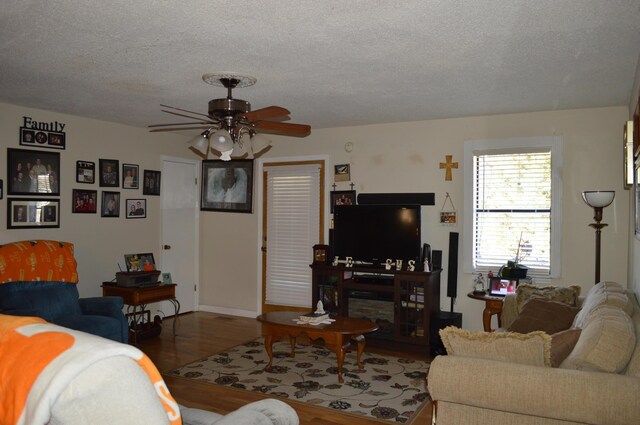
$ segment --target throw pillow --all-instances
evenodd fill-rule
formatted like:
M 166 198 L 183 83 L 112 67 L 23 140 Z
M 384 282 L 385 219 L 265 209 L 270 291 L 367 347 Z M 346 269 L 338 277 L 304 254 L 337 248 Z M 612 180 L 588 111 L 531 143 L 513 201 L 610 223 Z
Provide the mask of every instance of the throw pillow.
M 580 337 L 574 349 L 562 363 L 561 368 L 616 373 L 620 373 L 627 365 L 635 348 L 636 337 L 632 319 L 620 308 L 608 305 L 601 305 L 593 309 L 586 321 Z
M 520 313 L 514 322 L 509 326 L 508 330 L 512 332 L 525 333 L 536 331 L 543 331 L 550 335 L 570 328 L 576 315 L 579 311 L 578 307 L 573 307 L 564 303 L 550 300 L 535 296 L 525 302 Z
M 507 332 L 494 333 L 482 332 L 474 332 L 450 326 L 440 331 L 441 339 L 449 355 L 483 359 L 537 366 L 551 366 L 551 337 L 545 333 L 540 331 L 523 334 Z
M 516 301 L 518 308 L 518 312 L 521 312 L 522 307 L 527 300 L 533 296 L 537 296 L 567 304 L 574 307 L 578 306 L 578 300 L 580 293 L 582 287 L 575 285 L 568 287 L 546 286 L 542 287 L 530 284 L 521 284 L 516 290 Z
M 557 368 L 567 358 L 574 348 L 578 341 L 581 333 L 581 329 L 569 329 L 556 333 L 551 336 L 552 340 L 551 345 L 551 366 Z

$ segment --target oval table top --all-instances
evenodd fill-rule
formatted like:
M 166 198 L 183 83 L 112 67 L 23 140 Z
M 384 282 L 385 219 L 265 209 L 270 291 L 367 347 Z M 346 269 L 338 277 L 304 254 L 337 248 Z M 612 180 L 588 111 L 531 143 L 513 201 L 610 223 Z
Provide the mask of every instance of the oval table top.
M 368 333 L 378 330 L 378 326 L 374 323 L 367 319 L 344 317 L 338 316 L 330 318 L 336 320 L 330 324 L 321 324 L 317 325 L 303 324 L 298 324 L 293 320 L 306 313 L 305 312 L 287 311 L 277 311 L 265 313 L 257 317 L 257 320 L 267 324 L 300 328 L 300 327 L 332 332 L 335 333 L 351 335 Z

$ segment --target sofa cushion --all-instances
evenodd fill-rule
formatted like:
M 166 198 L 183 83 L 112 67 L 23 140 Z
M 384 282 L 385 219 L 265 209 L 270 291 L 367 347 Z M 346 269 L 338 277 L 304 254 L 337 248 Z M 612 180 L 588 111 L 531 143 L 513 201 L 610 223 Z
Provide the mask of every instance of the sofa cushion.
M 593 309 L 586 320 L 579 339 L 574 349 L 561 365 L 562 368 L 617 373 L 621 372 L 628 364 L 635 346 L 636 338 L 634 327 L 631 318 L 620 308 L 608 305 L 600 305 Z
M 0 285 L 0 309 L 8 311 L 9 314 L 12 309 L 28 309 L 37 311 L 39 317 L 45 318 L 46 320 L 56 322 L 60 317 L 68 315 L 80 315 L 82 314 L 78 300 L 79 296 L 76 285 L 72 283 L 52 282 L 41 282 L 11 282 Z
M 581 333 L 581 329 L 575 329 L 567 329 L 551 335 L 552 340 L 551 347 L 551 363 L 552 367 L 559 367 L 562 362 L 568 357 L 576 345 Z
M 507 330 L 512 332 L 525 333 L 536 331 L 543 331 L 550 335 L 570 328 L 576 315 L 579 311 L 578 307 L 573 307 L 564 303 L 551 300 L 535 296 L 525 302 L 520 313 L 516 319 Z
M 518 308 L 518 312 L 521 312 L 524 303 L 531 297 L 536 296 L 564 303 L 574 307 L 578 306 L 578 300 L 581 290 L 581 286 L 573 285 L 569 287 L 546 286 L 542 287 L 530 284 L 521 284 L 516 290 L 516 301 Z
M 580 311 L 573 321 L 572 327 L 583 328 L 588 317 L 595 308 L 601 305 L 609 305 L 620 308 L 630 316 L 633 312 L 633 302 L 621 287 L 612 285 L 608 282 L 601 282 L 593 287 L 588 293 L 584 300 Z
M 441 339 L 449 355 L 478 358 L 537 366 L 551 366 L 551 337 L 545 333 L 540 331 L 524 334 L 509 332 L 492 333 L 484 332 L 474 332 L 450 326 L 440 331 Z

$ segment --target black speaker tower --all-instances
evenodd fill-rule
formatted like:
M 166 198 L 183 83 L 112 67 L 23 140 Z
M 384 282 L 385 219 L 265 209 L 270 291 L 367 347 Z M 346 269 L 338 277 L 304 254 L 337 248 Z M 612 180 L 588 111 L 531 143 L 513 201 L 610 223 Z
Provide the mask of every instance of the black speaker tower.
M 448 265 L 447 296 L 451 298 L 451 312 L 453 312 L 454 301 L 457 296 L 458 265 L 458 249 L 459 233 L 455 232 L 450 232 L 449 239 L 449 248 Z

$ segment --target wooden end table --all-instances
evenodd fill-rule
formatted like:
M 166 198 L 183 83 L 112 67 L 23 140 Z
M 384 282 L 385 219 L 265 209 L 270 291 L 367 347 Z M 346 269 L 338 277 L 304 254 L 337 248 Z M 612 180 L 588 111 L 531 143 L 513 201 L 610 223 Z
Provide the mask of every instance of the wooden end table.
M 379 327 L 369 320 L 344 317 L 335 317 L 335 323 L 315 325 L 298 324 L 293 320 L 305 313 L 288 311 L 279 311 L 262 314 L 257 318 L 262 324 L 262 329 L 265 339 L 264 346 L 269 358 L 269 362 L 265 369 L 271 368 L 273 358 L 272 345 L 274 340 L 289 338 L 291 345 L 290 357 L 295 357 L 295 343 L 298 336 L 305 334 L 312 340 L 323 338 L 326 347 L 337 354 L 338 378 L 339 383 L 343 383 L 342 369 L 345 351 L 350 347 L 350 341 L 354 340 L 357 344 L 357 361 L 358 367 L 362 368 L 361 356 L 365 346 L 365 333 L 376 331 Z
M 178 317 L 180 308 L 180 304 L 175 295 L 175 289 L 178 284 L 159 284 L 154 286 L 144 287 L 124 287 L 115 285 L 110 282 L 106 282 L 101 286 L 103 290 L 103 296 L 118 296 L 122 297 L 124 302 L 127 306 L 127 313 L 133 316 L 132 328 L 134 331 L 134 344 L 137 343 L 137 334 L 135 331 L 137 326 L 138 318 L 143 316 L 147 304 L 163 301 L 170 301 L 174 307 L 175 314 L 173 324 L 173 334 L 176 335 L 176 324 Z
M 487 293 L 477 293 L 473 291 L 468 293 L 468 297 L 478 300 L 485 301 L 485 307 L 483 311 L 483 327 L 485 332 L 491 332 L 495 331 L 491 327 L 491 318 L 493 315 L 497 315 L 498 326 L 501 327 L 502 323 L 501 315 L 503 306 L 504 297 L 487 295 Z

